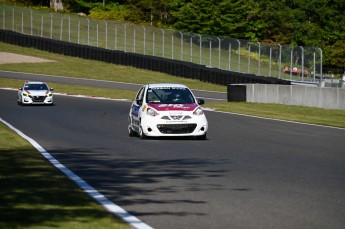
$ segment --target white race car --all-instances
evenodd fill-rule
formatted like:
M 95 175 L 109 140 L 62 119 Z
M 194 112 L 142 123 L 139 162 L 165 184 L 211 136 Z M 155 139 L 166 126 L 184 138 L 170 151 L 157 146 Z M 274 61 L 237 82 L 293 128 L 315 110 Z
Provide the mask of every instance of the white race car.
M 18 105 L 31 104 L 47 104 L 52 105 L 53 103 L 53 94 L 52 92 L 53 88 L 49 88 L 47 84 L 44 82 L 25 82 L 23 86 L 24 87 L 19 88 L 17 101 Z
M 205 115 L 200 105 L 205 104 L 203 99 L 196 100 L 190 89 L 183 85 L 179 84 L 148 84 L 141 87 L 131 106 L 128 121 L 128 127 L 129 135 L 132 136 L 139 135 L 139 137 L 143 139 L 149 137 L 178 136 L 195 136 L 199 139 L 206 139 L 206 135 L 208 130 L 208 123 Z

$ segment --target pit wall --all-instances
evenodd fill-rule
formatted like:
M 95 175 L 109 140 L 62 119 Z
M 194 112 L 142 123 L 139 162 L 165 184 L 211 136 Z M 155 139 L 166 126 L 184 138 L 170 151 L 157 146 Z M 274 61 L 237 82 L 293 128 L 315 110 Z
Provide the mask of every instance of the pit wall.
M 268 103 L 292 105 L 313 107 L 329 109 L 336 109 L 345 110 L 345 89 L 341 88 L 327 88 L 293 85 L 283 85 L 261 84 L 231 84 L 227 86 L 228 94 L 228 101 L 248 102 L 263 103 Z

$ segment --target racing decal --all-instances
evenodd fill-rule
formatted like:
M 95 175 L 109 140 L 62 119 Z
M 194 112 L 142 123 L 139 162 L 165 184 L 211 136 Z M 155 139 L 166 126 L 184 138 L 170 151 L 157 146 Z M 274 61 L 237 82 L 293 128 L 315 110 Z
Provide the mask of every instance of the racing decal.
M 131 114 L 136 117 L 138 117 L 139 113 L 139 110 L 140 106 L 133 105 L 132 107 L 132 111 Z
M 191 111 L 195 110 L 198 106 L 197 104 L 158 104 L 150 103 L 149 106 L 157 110 L 158 111 Z

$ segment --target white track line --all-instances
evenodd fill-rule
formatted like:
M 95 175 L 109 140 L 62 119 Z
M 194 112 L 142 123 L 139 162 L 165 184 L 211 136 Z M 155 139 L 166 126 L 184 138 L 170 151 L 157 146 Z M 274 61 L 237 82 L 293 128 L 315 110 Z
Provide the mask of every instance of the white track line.
M 34 140 L 23 133 L 1 118 L 0 117 L 0 122 L 1 122 L 14 131 L 23 138 L 27 140 L 33 146 L 53 165 L 57 168 L 73 181 L 85 192 L 105 208 L 110 212 L 116 215 L 124 221 L 128 223 L 135 228 L 140 229 L 153 229 L 152 227 L 144 223 L 140 220 L 134 216 L 133 216 L 119 206 L 115 204 L 95 189 L 91 186 L 85 181 L 63 165 L 58 161 L 41 146 Z

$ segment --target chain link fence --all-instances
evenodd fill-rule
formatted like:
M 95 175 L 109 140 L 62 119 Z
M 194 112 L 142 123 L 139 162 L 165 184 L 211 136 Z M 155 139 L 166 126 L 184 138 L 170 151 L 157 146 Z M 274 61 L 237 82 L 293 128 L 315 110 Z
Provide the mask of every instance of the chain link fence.
M 254 74 L 260 76 L 266 76 L 293 81 L 298 81 L 315 84 L 322 82 L 322 50 L 317 47 L 304 47 L 281 45 L 276 45 L 259 42 L 255 42 L 227 37 L 220 37 L 163 29 L 144 25 L 129 24 L 121 22 L 94 20 L 83 16 L 55 13 L 47 11 L 1 5 L 0 14 L 0 27 L 4 30 L 10 30 L 19 33 L 92 46 L 121 51 L 154 56 L 195 63 L 213 68 L 244 73 Z

